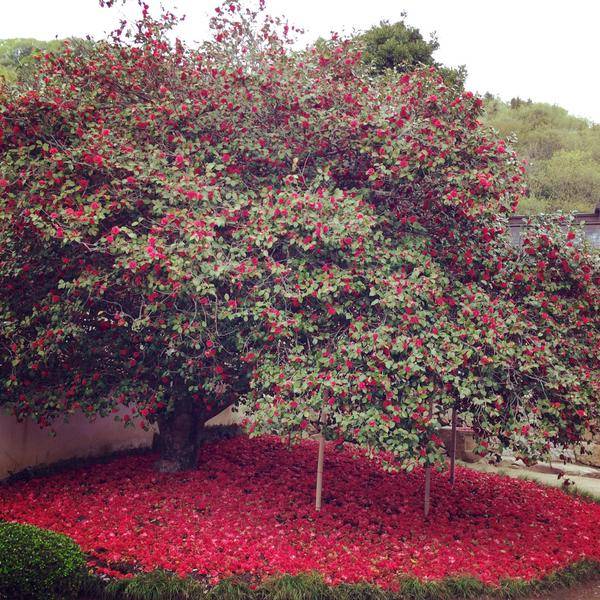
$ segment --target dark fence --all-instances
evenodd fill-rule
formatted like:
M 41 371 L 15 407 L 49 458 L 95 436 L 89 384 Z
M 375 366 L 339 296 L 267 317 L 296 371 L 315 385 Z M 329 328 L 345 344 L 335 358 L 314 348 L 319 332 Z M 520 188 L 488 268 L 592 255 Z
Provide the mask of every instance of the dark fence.
M 600 248 L 600 204 L 593 213 L 577 213 L 574 220 L 578 223 L 582 223 L 586 236 L 590 241 L 593 246 Z M 512 240 L 516 244 L 520 243 L 522 230 L 527 227 L 526 223 L 527 217 L 515 215 L 509 218 L 509 227 Z

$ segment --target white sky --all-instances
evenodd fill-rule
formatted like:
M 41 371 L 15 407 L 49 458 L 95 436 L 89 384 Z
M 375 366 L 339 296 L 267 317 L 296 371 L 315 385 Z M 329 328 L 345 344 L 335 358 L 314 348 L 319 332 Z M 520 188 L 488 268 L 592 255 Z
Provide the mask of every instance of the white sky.
M 398 20 L 403 9 L 408 13 L 408 23 L 417 27 L 427 36 L 432 30 L 437 32 L 440 44 L 437 59 L 444 64 L 453 65 L 465 64 L 469 73 L 467 88 L 480 93 L 489 91 L 505 99 L 516 96 L 563 106 L 572 113 L 600 123 L 600 0 L 266 0 L 272 14 L 286 15 L 292 23 L 304 27 L 309 38 L 326 35 L 332 30 L 350 32 L 354 29 L 365 29 L 383 19 Z M 91 35 L 96 38 L 111 30 L 125 9 L 100 9 L 97 0 L 0 0 L 0 38 L 33 37 L 46 40 L 58 37 Z M 168 8 L 178 7 L 177 12 L 188 16 L 180 30 L 180 36 L 189 41 L 202 40 L 207 28 L 207 16 L 218 2 L 214 0 L 162 0 Z M 149 0 L 150 6 L 158 6 L 160 0 Z

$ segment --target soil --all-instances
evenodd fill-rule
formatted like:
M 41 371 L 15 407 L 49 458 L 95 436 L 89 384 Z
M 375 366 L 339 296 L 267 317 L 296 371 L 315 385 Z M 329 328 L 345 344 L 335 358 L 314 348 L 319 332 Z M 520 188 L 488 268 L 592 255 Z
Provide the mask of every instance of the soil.
M 537 596 L 533 596 L 530 600 L 600 600 L 600 581 L 596 581 L 576 586 L 572 588 L 558 590 L 551 593 L 547 593 Z

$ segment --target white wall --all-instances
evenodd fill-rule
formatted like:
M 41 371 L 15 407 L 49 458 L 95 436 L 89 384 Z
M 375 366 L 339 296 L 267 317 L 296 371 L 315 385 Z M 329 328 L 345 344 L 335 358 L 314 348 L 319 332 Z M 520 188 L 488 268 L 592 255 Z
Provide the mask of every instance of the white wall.
M 114 417 L 98 418 L 92 423 L 82 414 L 72 415 L 68 423 L 56 422 L 53 427 L 57 436 L 52 436 L 48 429 L 41 429 L 32 421 L 18 423 L 14 417 L 0 413 L 0 480 L 12 474 L 30 467 L 53 464 L 58 461 L 79 457 L 99 456 L 122 450 L 151 447 L 154 431 L 146 432 L 139 427 L 125 428 L 121 422 L 115 422 Z M 209 421 L 207 425 L 226 425 L 235 423 L 235 416 L 227 409 Z
M 115 422 L 114 417 L 98 418 L 92 423 L 82 414 L 72 415 L 68 423 L 56 422 L 53 427 L 57 436 L 51 436 L 49 429 L 41 429 L 34 421 L 17 422 L 15 418 L 4 414 L 0 414 L 0 479 L 29 467 L 51 464 L 58 461 L 78 457 L 98 456 L 121 450 L 144 447 L 152 445 L 153 431 L 147 432 L 138 427 L 125 429 L 122 422 Z

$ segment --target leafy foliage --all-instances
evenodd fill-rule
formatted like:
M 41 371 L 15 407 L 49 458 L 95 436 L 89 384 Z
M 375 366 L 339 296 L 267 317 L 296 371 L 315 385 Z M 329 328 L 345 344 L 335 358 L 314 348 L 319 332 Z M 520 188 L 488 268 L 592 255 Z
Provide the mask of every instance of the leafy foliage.
M 531 193 L 520 203 L 519 212 L 530 213 L 552 212 L 557 210 L 587 212 L 592 212 L 600 201 L 600 126 L 591 124 L 586 120 L 569 115 L 566 110 L 556 106 L 517 99 L 506 104 L 488 95 L 486 106 L 485 122 L 499 131 L 502 136 L 516 136 L 515 146 L 521 156 L 527 160 L 528 180 Z
M 42 425 L 80 408 L 91 416 L 109 414 L 121 403 L 133 407 L 128 420 L 158 421 L 166 446 L 180 456 L 196 437 L 192 426 L 242 396 L 251 432 L 274 432 L 295 441 L 322 429 L 329 438 L 387 450 L 406 468 L 444 461 L 444 449 L 434 433 L 453 407 L 474 427 L 483 451 L 498 452 L 508 446 L 527 459 L 543 456 L 552 444 L 573 445 L 591 428 L 598 413 L 598 262 L 566 222 L 533 227 L 522 248 L 512 248 L 504 228 L 522 193 L 522 167 L 509 145 L 481 125 L 482 102 L 448 85 L 433 67 L 374 78 L 355 42 L 335 37 L 303 52 L 290 52 L 290 27 L 285 23 L 233 2 L 225 4 L 212 19 L 213 38 L 197 50 L 169 40 L 174 15 L 153 19 L 145 8 L 140 23 L 79 55 L 70 48 L 44 58 L 31 87 L 7 87 L 0 102 L 0 238 L 1 402 L 20 418 L 34 416 Z M 191 467 L 196 457 L 190 452 L 177 464 Z
M 101 597 L 120 599 L 125 598 L 133 600 L 192 600 L 196 598 L 206 598 L 206 587 L 190 578 L 182 578 L 163 570 L 157 570 L 148 573 L 144 573 L 130 579 L 113 579 L 106 587 Z
M 0 598 L 8 600 L 24 599 L 29 600 L 63 600 L 76 597 L 87 574 L 85 558 L 80 548 L 70 539 L 63 535 L 37 528 L 31 525 L 0 522 Z

